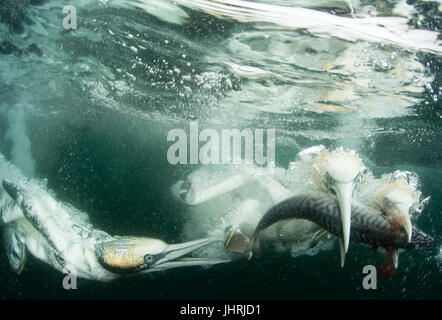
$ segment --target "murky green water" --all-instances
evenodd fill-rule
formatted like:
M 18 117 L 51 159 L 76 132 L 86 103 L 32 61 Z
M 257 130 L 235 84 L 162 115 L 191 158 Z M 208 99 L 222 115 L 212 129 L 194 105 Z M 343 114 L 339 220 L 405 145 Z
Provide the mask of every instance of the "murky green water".
M 203 269 L 194 267 L 126 277 L 107 283 L 78 279 L 78 290 L 67 291 L 62 288 L 63 274 L 29 255 L 23 272 L 18 276 L 11 271 L 5 252 L 0 252 L 0 297 L 7 299 L 23 298 L 78 299 L 84 298 L 209 299 L 440 299 L 442 286 L 442 203 L 442 149 L 440 52 L 407 48 L 377 40 L 351 42 L 338 37 L 320 37 L 314 32 L 272 25 L 273 20 L 244 23 L 181 6 L 187 16 L 185 24 L 168 22 L 130 4 L 90 0 L 76 2 L 79 28 L 69 31 L 62 28 L 64 1 L 42 1 L 26 7 L 11 1 L 2 1 L 0 73 L 0 151 L 13 162 L 13 136 L 9 133 L 10 111 L 25 110 L 25 121 L 37 178 L 46 179 L 59 198 L 88 213 L 94 226 L 112 234 L 157 237 L 169 242 L 181 240 L 189 213 L 187 207 L 172 196 L 171 186 L 197 169 L 197 165 L 170 165 L 166 155 L 171 143 L 167 139 L 168 131 L 177 127 L 188 131 L 190 121 L 197 119 L 203 128 L 276 128 L 276 166 L 286 169 L 300 150 L 315 145 L 355 148 L 376 177 L 397 170 L 414 171 L 420 178 L 422 195 L 431 199 L 415 224 L 436 239 L 430 249 L 401 252 L 399 270 L 392 279 L 379 279 L 377 290 L 363 290 L 363 265 L 381 263 L 380 254 L 371 254 L 369 246 L 352 243 L 343 270 L 339 265 L 339 250 L 337 240 L 332 248 L 311 256 L 291 257 L 289 253 L 266 252 L 260 259 L 240 260 Z M 438 3 L 409 1 L 414 10 L 408 18 L 421 29 L 441 31 Z M 347 4 L 335 6 L 322 5 L 321 11 L 345 17 L 350 15 Z M 391 14 L 397 2 L 375 2 L 379 13 Z M 354 9 L 356 15 L 371 3 L 362 1 Z M 272 5 L 299 5 L 299 1 Z

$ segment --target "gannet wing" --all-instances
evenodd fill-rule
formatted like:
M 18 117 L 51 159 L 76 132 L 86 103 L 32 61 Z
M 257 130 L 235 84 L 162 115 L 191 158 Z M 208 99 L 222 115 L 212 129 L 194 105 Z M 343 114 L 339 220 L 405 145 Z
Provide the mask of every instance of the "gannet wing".
M 53 265 L 57 264 L 62 270 L 66 264 L 66 262 L 60 253 L 63 248 L 63 241 L 60 241 L 62 236 L 57 230 L 60 230 L 60 224 L 53 218 L 54 211 L 61 209 L 61 208 L 52 196 L 48 193 L 41 190 L 27 190 L 16 184 L 3 180 L 2 185 L 4 189 L 8 194 L 17 204 L 21 209 L 25 218 L 37 232 L 40 235 L 47 241 L 47 247 L 54 261 Z M 56 216 L 61 220 L 63 219 L 62 215 Z M 65 228 L 69 228 L 73 226 L 65 226 Z M 37 194 L 34 192 L 42 192 Z
M 32 186 L 26 186 L 26 189 L 14 183 L 3 180 L 2 185 L 4 189 L 8 194 L 17 204 L 21 209 L 26 220 L 36 229 L 39 234 L 45 238 L 51 248 L 58 249 L 60 241 L 59 233 L 53 230 L 60 230 L 60 221 L 56 221 L 53 216 L 60 208 L 60 207 L 54 198 L 48 193 L 41 190 L 31 190 Z M 57 219 L 63 219 L 62 215 L 57 215 Z M 63 262 L 61 258 L 59 262 L 62 266 Z M 36 192 L 42 192 L 40 193 L 36 194 Z
M 59 201 L 59 203 L 63 210 L 64 210 L 69 213 L 69 217 L 72 218 L 73 222 L 77 223 L 79 225 L 89 225 L 91 224 L 90 219 L 87 213 L 80 210 L 79 210 L 72 205 L 68 203 Z
M 316 145 L 302 150 L 296 155 L 296 159 L 301 161 L 308 162 L 312 161 L 315 158 L 326 149 L 324 145 Z
M 20 238 L 18 234 L 14 230 L 14 229 L 10 227 L 6 227 L 4 234 L 4 240 L 6 252 L 9 261 L 12 268 L 16 273 L 20 274 L 25 264 L 26 260 L 26 247 L 24 243 Z
M 194 206 L 207 201 L 224 194 L 239 188 L 247 182 L 249 178 L 246 174 L 233 169 L 229 169 L 224 166 L 219 166 L 215 167 L 211 166 L 201 168 L 192 173 L 187 176 L 186 180 L 179 180 L 172 188 L 172 193 L 178 198 L 183 200 L 188 205 Z
M 263 176 L 258 176 L 256 179 L 260 185 L 264 188 L 272 200 L 274 204 L 278 203 L 294 195 L 293 194 L 293 193 L 272 177 L 271 176 L 261 175 Z
M 45 206 L 48 208 L 42 208 L 38 201 L 35 200 L 33 195 L 25 190 L 20 186 L 14 183 L 3 180 L 2 185 L 4 189 L 8 194 L 16 203 L 21 209 L 25 218 L 29 221 L 34 228 L 47 239 L 49 240 L 50 236 L 48 231 L 42 218 L 39 213 L 48 214 L 45 209 L 49 209 L 49 205 Z

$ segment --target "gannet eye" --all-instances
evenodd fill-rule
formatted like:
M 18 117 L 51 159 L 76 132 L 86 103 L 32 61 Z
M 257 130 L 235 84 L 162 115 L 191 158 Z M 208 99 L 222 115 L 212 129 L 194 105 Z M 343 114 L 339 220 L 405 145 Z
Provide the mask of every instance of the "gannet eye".
M 151 266 L 153 264 L 154 260 L 154 259 L 153 255 L 149 254 L 148 254 L 144 256 L 144 260 L 146 264 L 146 265 Z
M 385 197 L 384 197 L 383 201 L 385 209 L 390 209 L 393 205 L 392 201 L 389 198 Z
M 368 169 L 364 167 L 364 168 L 361 169 L 356 178 L 356 182 L 357 181 L 361 183 L 367 182 L 366 181 L 368 170 Z
M 324 184 L 327 189 L 331 189 L 333 184 L 333 179 L 328 172 L 325 172 L 323 180 Z

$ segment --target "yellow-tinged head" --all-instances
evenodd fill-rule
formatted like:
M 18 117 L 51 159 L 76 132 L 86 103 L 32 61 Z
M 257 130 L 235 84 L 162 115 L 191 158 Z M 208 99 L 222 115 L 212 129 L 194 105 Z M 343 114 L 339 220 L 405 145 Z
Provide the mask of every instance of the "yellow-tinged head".
M 97 258 L 102 266 L 112 272 L 122 274 L 157 271 L 186 266 L 195 266 L 210 265 L 229 261 L 225 259 L 189 257 L 187 255 L 200 248 L 221 240 L 213 238 L 206 238 L 193 241 L 176 244 L 168 244 L 158 239 L 148 238 L 126 237 L 118 237 L 113 240 L 100 243 L 96 245 L 95 252 Z
M 412 231 L 412 227 L 410 217 L 410 209 L 415 202 L 414 191 L 404 179 L 400 178 L 392 182 L 384 185 L 375 192 L 375 203 L 387 216 L 391 218 L 393 222 L 404 229 L 408 236 L 409 241 L 411 241 Z

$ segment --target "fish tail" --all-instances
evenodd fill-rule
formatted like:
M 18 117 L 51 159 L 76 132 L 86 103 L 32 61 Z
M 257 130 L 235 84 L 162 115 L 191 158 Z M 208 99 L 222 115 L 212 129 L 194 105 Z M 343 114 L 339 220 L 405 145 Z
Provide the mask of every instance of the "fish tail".
M 260 245 L 259 235 L 254 235 L 250 238 L 240 230 L 232 230 L 228 236 L 225 242 L 224 246 L 226 250 L 231 252 L 238 253 L 251 259 L 254 253 L 259 257 L 261 252 Z
M 232 252 L 241 254 L 245 255 L 249 253 L 248 252 L 250 247 L 250 238 L 240 230 L 232 230 L 229 234 L 225 242 L 224 246 L 226 250 Z
M 257 234 L 253 236 L 251 242 L 250 240 L 250 245 L 248 255 L 248 259 L 250 260 L 253 255 L 253 253 L 258 257 L 262 256 L 261 255 L 261 251 L 260 238 L 258 234 Z

